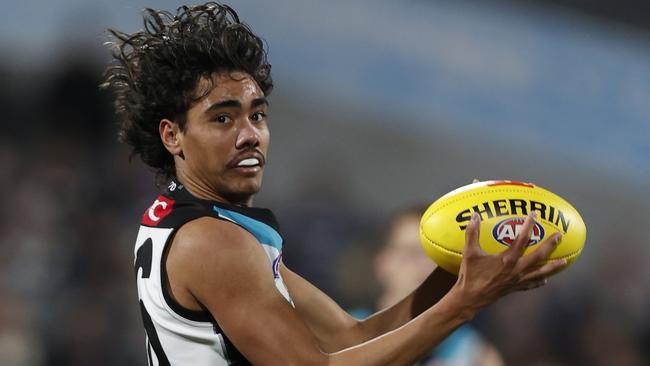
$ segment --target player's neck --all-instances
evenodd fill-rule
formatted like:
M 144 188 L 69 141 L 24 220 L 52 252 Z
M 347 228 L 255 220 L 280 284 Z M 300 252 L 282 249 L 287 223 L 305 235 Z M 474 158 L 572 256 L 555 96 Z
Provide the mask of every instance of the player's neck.
M 177 172 L 177 176 L 176 180 L 184 186 L 192 196 L 203 200 L 214 201 L 236 206 L 252 207 L 253 203 L 253 196 L 240 197 L 230 196 L 218 193 L 213 189 L 199 180 L 193 179 L 182 174 L 182 172 Z

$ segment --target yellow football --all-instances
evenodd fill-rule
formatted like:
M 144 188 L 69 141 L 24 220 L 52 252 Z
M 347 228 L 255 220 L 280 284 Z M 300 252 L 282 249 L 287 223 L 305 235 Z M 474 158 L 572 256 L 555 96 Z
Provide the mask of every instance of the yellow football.
M 511 245 L 521 229 L 525 218 L 532 211 L 537 211 L 538 216 L 524 255 L 532 251 L 553 233 L 559 232 L 563 235 L 561 241 L 545 262 L 565 258 L 568 265 L 577 258 L 583 249 L 586 238 L 586 226 L 578 211 L 564 199 L 549 191 L 531 183 L 504 180 L 478 182 L 453 190 L 432 203 L 422 217 L 420 224 L 420 239 L 424 249 L 431 259 L 444 269 L 455 274 L 459 272 L 465 241 L 465 230 L 473 212 L 477 212 L 481 216 L 480 235 L 479 241 L 482 249 L 487 253 L 494 254 L 505 250 Z

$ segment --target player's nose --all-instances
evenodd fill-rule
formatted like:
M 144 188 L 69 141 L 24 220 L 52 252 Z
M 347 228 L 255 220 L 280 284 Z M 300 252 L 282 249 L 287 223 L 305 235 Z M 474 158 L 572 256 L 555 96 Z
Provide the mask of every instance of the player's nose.
M 259 133 L 254 125 L 250 121 L 246 120 L 241 122 L 238 132 L 236 143 L 236 148 L 239 149 L 255 147 L 259 146 L 260 140 Z

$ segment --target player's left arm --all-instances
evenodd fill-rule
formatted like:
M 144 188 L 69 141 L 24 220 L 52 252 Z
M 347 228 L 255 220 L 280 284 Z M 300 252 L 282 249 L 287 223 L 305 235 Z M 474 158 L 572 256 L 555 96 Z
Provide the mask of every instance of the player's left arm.
M 297 312 L 316 337 L 322 349 L 329 352 L 341 350 L 359 344 L 395 329 L 403 325 L 439 301 L 448 291 L 458 278 L 437 267 L 418 288 L 395 305 L 381 311 L 362 321 L 355 319 L 326 294 L 282 264 L 281 269 L 281 274 L 290 293 Z

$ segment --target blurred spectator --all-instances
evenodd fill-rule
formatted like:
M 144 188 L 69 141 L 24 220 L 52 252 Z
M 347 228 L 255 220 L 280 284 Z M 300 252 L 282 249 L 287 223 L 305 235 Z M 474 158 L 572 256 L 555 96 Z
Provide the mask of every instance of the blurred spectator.
M 2 233 L 0 239 L 0 365 L 142 365 L 145 359 L 140 353 L 141 337 L 138 315 L 132 311 L 136 293 L 130 282 L 132 256 L 130 242 L 124 238 L 134 235 L 124 229 L 125 213 L 134 211 L 131 193 L 121 191 L 123 183 L 138 176 L 121 167 L 127 164 L 126 157 L 114 164 L 116 151 L 115 140 L 107 131 L 111 131 L 109 108 L 98 91 L 99 69 L 81 59 L 73 66 L 52 75 L 52 84 L 43 79 L 38 89 L 27 88 L 21 91 L 29 95 L 30 102 L 43 101 L 38 108 L 31 108 L 20 93 L 15 93 L 2 102 L 24 112 L 20 116 L 11 114 L 7 124 L 19 130 L 20 140 L 5 138 L 0 148 L 3 209 L 0 213 Z
M 436 267 L 435 263 L 425 254 L 420 243 L 419 232 L 420 218 L 427 207 L 414 207 L 398 212 L 387 225 L 388 229 L 386 235 L 383 239 L 384 244 L 375 259 L 375 273 L 380 284 L 382 292 L 377 301 L 376 309 L 383 309 L 393 305 L 405 297 L 419 286 Z M 446 339 L 429 355 L 422 360 L 418 365 L 427 366 L 500 366 L 504 364 L 497 350 L 491 345 L 471 326 L 467 324 L 458 329 Z M 358 309 L 356 315 L 362 315 Z M 371 315 L 369 310 L 364 315 Z

